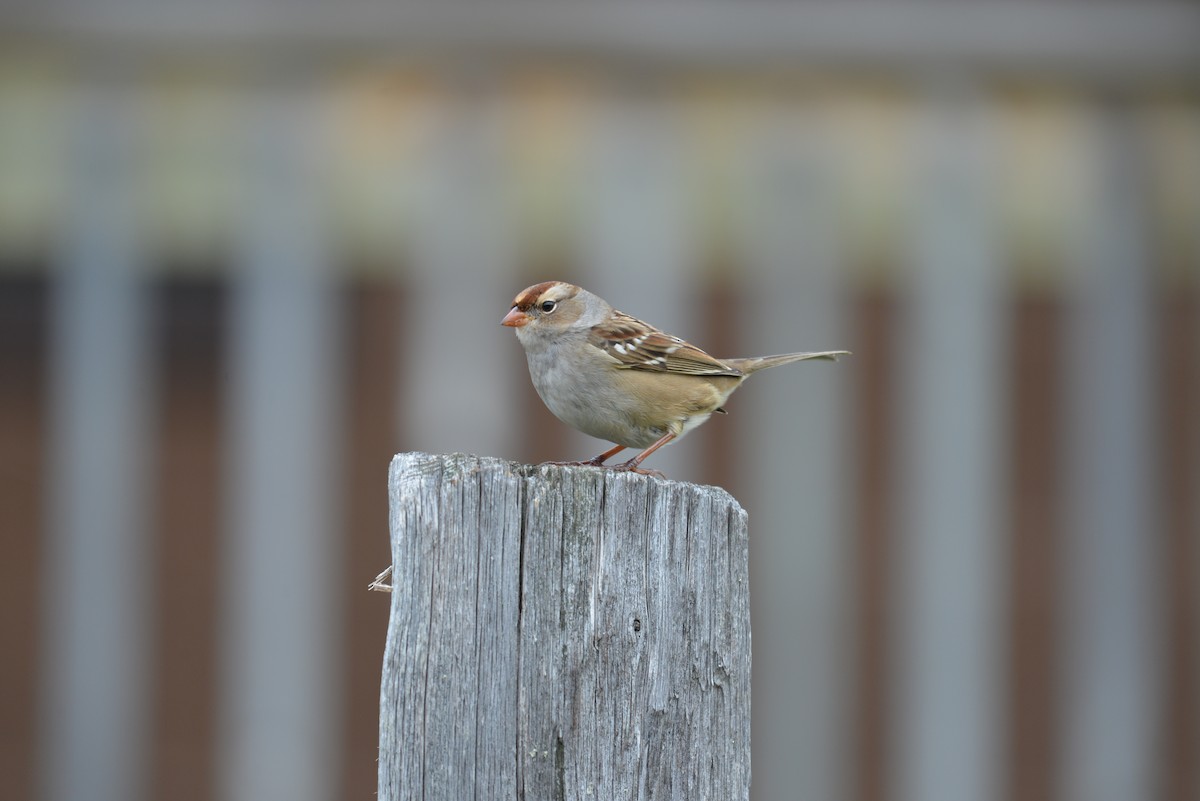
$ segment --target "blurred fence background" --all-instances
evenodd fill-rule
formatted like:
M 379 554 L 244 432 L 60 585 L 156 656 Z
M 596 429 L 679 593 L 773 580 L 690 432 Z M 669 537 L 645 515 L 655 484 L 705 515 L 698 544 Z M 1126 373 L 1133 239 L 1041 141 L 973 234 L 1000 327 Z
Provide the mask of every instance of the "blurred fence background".
M 754 798 L 758 801 L 1187 801 L 1200 797 L 1200 12 L 1195 3 L 853 2 L 463 3 L 46 1 L 0 6 L 0 798 L 45 801 L 368 799 L 374 796 L 378 682 L 388 602 L 364 588 L 388 559 L 384 476 L 397 450 L 465 451 L 528 460 L 589 457 L 600 448 L 552 420 L 531 390 L 518 343 L 497 323 L 520 288 L 548 277 L 568 278 L 721 356 L 844 347 L 856 354 L 836 365 L 804 365 L 756 378 L 712 424 L 652 458 L 670 476 L 728 487 L 751 511 L 754 624 Z

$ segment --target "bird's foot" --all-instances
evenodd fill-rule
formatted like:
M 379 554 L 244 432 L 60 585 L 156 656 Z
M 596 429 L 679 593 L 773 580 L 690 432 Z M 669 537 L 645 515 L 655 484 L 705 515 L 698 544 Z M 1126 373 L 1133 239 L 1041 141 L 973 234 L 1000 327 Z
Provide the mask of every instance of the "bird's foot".
M 640 467 L 635 459 L 618 465 L 614 465 L 609 468 L 615 471 L 629 472 L 661 479 L 666 479 L 665 474 L 660 471 Z
M 552 461 L 541 463 L 550 465 L 565 466 L 601 467 L 605 461 L 626 448 L 625 446 L 617 445 L 609 450 L 596 456 L 591 459 L 582 461 Z

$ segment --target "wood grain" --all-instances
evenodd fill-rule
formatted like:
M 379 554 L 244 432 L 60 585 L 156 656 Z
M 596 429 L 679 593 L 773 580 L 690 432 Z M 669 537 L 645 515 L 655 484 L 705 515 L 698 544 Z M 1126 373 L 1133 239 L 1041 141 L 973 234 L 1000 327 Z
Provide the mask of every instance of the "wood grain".
M 494 459 L 412 453 L 395 456 L 389 477 L 394 584 L 381 692 L 379 787 L 380 799 L 747 799 L 750 785 L 750 643 L 747 518 L 737 501 L 720 489 L 589 468 L 529 467 Z

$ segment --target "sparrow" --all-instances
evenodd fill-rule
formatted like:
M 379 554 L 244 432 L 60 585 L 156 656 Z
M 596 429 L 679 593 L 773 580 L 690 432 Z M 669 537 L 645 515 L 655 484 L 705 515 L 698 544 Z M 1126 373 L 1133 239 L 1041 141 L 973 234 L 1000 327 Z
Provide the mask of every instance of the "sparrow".
M 724 403 L 749 375 L 764 369 L 806 360 L 833 360 L 849 351 L 803 352 L 761 357 L 717 359 L 695 346 L 616 309 L 595 294 L 563 281 L 548 281 L 528 287 L 518 294 L 500 324 L 513 328 L 524 349 L 532 382 L 543 403 L 560 420 L 585 434 L 614 443 L 614 447 L 587 461 L 553 463 L 603 467 L 604 462 L 626 448 L 642 449 L 635 457 L 611 468 L 658 476 L 662 474 L 639 467 L 650 454 L 707 421 L 715 413 L 725 414 Z

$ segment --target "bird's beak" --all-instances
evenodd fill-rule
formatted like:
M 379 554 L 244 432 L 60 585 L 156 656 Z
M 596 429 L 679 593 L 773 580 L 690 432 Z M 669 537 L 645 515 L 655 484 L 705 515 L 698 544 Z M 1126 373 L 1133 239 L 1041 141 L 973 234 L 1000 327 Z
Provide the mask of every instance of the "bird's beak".
M 500 325 L 511 327 L 520 327 L 526 325 L 531 321 L 531 317 L 527 314 L 519 309 L 515 305 L 502 320 Z

